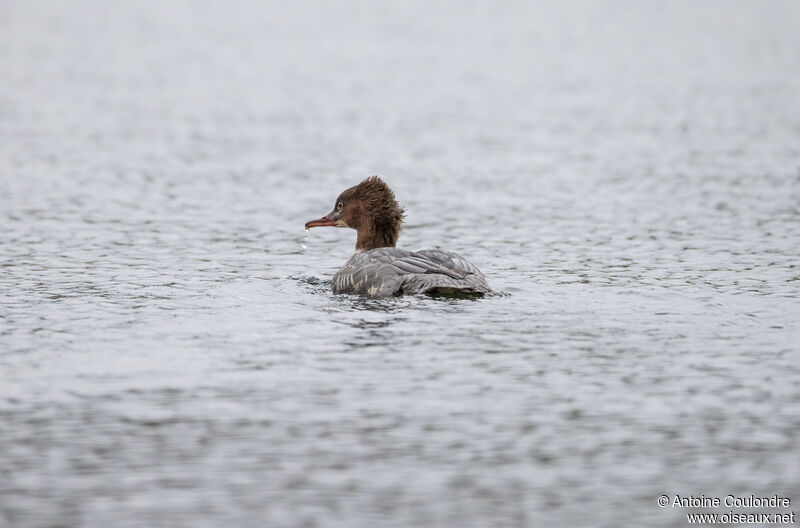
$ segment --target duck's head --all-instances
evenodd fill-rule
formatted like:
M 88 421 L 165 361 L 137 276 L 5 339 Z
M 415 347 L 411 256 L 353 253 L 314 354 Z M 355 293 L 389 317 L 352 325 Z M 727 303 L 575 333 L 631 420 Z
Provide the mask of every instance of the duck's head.
M 305 228 L 326 226 L 354 228 L 358 232 L 356 250 L 360 251 L 383 247 L 395 247 L 405 212 L 398 204 L 392 191 L 378 176 L 373 176 L 342 192 L 335 201 L 333 210 L 321 218 L 307 222 Z

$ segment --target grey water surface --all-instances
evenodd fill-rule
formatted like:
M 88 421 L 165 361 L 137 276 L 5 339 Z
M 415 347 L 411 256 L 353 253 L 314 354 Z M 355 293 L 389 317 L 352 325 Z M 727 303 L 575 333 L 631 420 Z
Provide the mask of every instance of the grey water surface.
M 687 509 L 657 506 L 659 495 L 788 496 L 792 507 L 755 511 L 800 513 L 800 227 L 800 4 L 794 1 L 376 2 L 4 1 L 0 5 L 0 527 L 360 527 L 685 526 Z M 331 295 L 329 279 L 353 252 L 355 232 L 339 229 L 302 230 L 304 222 L 328 212 L 339 192 L 373 173 L 386 179 L 409 214 L 400 247 L 449 249 L 467 256 L 505 296 L 473 301 L 409 297 L 375 300 Z

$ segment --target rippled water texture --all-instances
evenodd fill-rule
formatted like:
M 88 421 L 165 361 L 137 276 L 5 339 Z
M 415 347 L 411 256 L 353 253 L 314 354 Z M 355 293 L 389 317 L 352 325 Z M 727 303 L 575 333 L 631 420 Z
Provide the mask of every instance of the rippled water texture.
M 787 496 L 800 514 L 800 342 L 798 298 L 800 228 L 800 4 L 794 1 L 552 2 L 43 2 L 3 0 L 0 11 L 0 525 L 12 527 L 287 527 L 686 526 L 685 512 L 656 505 L 659 494 Z M 354 231 L 317 228 L 306 239 L 302 224 L 329 211 L 338 192 L 374 173 L 386 178 L 409 213 L 402 248 L 442 247 L 465 254 L 508 296 L 474 301 L 410 297 L 376 301 L 330 294 L 328 280 L 353 251 Z

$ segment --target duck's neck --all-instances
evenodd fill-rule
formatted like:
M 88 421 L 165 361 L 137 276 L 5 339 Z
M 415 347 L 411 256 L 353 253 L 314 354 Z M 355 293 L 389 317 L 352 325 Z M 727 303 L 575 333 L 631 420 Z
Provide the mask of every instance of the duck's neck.
M 362 224 L 357 230 L 357 240 L 355 248 L 357 252 L 369 250 L 382 247 L 395 247 L 396 245 L 400 227 L 390 222 L 383 222 L 370 219 Z

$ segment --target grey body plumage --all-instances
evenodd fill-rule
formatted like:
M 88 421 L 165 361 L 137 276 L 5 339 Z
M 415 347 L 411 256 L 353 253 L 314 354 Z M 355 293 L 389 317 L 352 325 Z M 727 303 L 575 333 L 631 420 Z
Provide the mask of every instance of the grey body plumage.
M 333 292 L 357 294 L 375 297 L 383 297 L 395 295 L 454 292 L 481 295 L 492 291 L 482 273 L 471 263 L 456 253 L 435 249 L 422 250 L 417 252 L 389 247 L 385 247 L 357 253 L 350 258 L 333 278 Z

